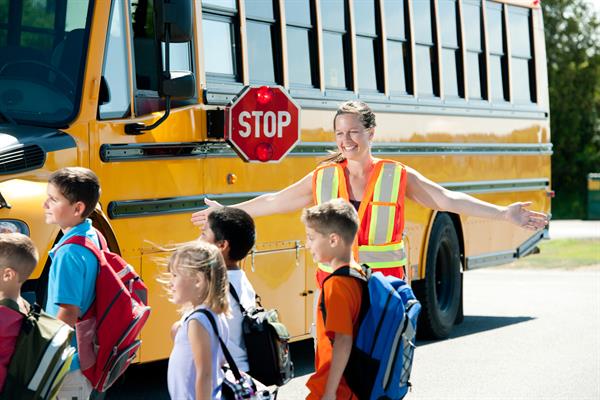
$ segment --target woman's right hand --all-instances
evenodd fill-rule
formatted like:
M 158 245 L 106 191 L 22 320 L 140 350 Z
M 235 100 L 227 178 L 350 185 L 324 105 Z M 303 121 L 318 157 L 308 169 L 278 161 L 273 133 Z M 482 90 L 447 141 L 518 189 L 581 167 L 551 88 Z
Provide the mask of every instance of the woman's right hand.
M 216 201 L 205 198 L 204 201 L 208 207 L 200 211 L 193 213 L 191 218 L 191 222 L 195 225 L 201 227 L 205 225 L 207 221 L 208 215 L 216 209 L 224 206 Z

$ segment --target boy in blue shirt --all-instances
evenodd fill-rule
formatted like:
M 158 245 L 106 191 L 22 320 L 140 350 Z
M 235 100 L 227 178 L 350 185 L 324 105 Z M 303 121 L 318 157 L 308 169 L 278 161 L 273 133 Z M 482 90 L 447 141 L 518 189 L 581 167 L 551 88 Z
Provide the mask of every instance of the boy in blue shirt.
M 54 173 L 48 179 L 47 198 L 43 205 L 46 224 L 58 224 L 64 235 L 49 253 L 52 262 L 49 276 L 47 301 L 45 307 L 46 312 L 73 327 L 89 308 L 95 296 L 95 284 L 99 266 L 96 258 L 92 252 L 82 246 L 72 244 L 62 245 L 65 241 L 74 236 L 88 237 L 100 248 L 98 237 L 92 226 L 91 220 L 87 218 L 94 211 L 100 196 L 100 187 L 98 178 L 91 170 L 79 167 L 62 168 Z M 81 373 L 77 353 L 71 367 L 71 371 L 66 377 L 57 399 L 88 399 L 92 390 L 90 383 Z

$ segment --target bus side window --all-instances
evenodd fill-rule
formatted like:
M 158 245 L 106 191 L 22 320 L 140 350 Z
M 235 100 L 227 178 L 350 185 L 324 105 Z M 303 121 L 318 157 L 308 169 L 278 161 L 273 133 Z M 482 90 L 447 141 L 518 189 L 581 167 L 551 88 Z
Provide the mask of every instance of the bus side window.
M 489 72 L 490 98 L 492 102 L 504 101 L 508 101 L 508 79 L 506 49 L 505 28 L 503 20 L 503 5 L 496 2 L 486 1 L 487 31 L 489 54 Z
M 356 39 L 358 79 L 358 87 L 361 92 L 383 92 L 383 87 L 382 65 L 380 61 L 382 58 L 379 24 L 376 23 L 378 11 L 374 0 L 354 0 L 354 9 L 356 32 Z
M 409 39 L 409 34 L 407 0 L 385 0 L 384 7 L 385 22 L 386 24 L 387 48 L 388 84 L 390 95 L 398 95 L 413 94 L 411 67 L 411 59 Z
M 285 4 L 288 65 L 290 86 L 295 87 L 314 88 L 319 86 L 318 70 L 316 25 L 311 0 L 286 0 Z
M 519 104 L 536 102 L 535 95 L 536 91 L 535 86 L 535 70 L 534 61 L 532 55 L 532 48 L 531 13 L 529 9 L 513 6 L 508 6 L 508 12 L 511 42 L 511 86 L 512 102 Z
M 127 59 L 126 33 L 125 20 L 123 13 L 124 9 L 123 0 L 113 0 L 106 48 L 104 58 L 102 75 L 106 84 L 106 93 L 102 96 L 104 101 L 99 108 L 99 115 L 100 119 L 122 118 L 127 116 L 130 110 L 129 81 Z
M 272 0 L 261 0 L 259 1 L 245 0 L 246 14 L 246 20 L 247 46 L 249 77 L 250 82 L 263 83 L 269 84 L 276 83 L 281 83 L 280 74 L 281 69 L 278 64 L 281 57 L 275 50 L 280 48 L 279 43 L 279 35 L 277 34 L 276 11 Z
M 155 44 L 154 17 L 154 0 L 138 0 L 131 3 L 133 42 L 133 54 L 135 77 L 135 103 L 136 115 L 143 115 L 165 109 L 163 100 L 158 96 L 158 61 L 157 48 Z M 192 49 L 194 44 L 190 41 L 185 43 L 170 43 L 170 71 L 193 71 Z M 194 103 L 193 99 L 189 100 L 173 100 L 171 106 L 175 107 Z M 163 66 L 164 64 L 164 42 L 162 48 Z
M 439 0 L 438 5 L 438 20 L 440 24 L 441 32 L 442 53 L 441 57 L 443 73 L 444 95 L 445 98 L 464 98 L 464 87 L 462 55 L 458 26 L 459 26 L 458 19 L 457 4 L 456 0 Z
M 239 50 L 239 31 L 236 22 L 238 13 L 235 0 L 202 0 L 203 48 L 204 66 L 208 82 L 241 82 L 241 72 Z
M 349 18 L 346 0 L 328 0 L 320 2 L 323 34 L 323 41 L 324 71 L 325 85 L 327 89 L 348 90 L 352 89 L 352 74 L 350 46 L 348 28 Z
M 483 34 L 482 13 L 480 1 L 468 0 L 463 0 L 462 7 L 462 12 L 465 41 L 468 90 L 468 95 L 469 99 L 487 99 L 487 90 L 485 76 L 485 56 L 482 43 Z
M 417 78 L 417 86 L 418 96 L 425 97 L 439 96 L 439 82 L 437 70 L 438 67 L 435 35 L 434 34 L 433 4 L 431 0 L 421 0 L 413 2 L 413 11 L 414 21 L 416 64 L 418 67 L 416 72 Z

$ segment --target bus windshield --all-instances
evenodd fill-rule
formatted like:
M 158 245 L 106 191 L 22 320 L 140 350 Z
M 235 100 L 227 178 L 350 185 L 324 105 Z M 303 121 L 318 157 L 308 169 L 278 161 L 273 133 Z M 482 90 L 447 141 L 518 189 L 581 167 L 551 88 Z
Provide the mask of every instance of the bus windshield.
M 78 111 L 78 98 L 81 92 L 85 50 L 87 46 L 89 8 L 93 2 L 84 0 L 0 0 L 0 121 L 57 127 L 66 126 Z

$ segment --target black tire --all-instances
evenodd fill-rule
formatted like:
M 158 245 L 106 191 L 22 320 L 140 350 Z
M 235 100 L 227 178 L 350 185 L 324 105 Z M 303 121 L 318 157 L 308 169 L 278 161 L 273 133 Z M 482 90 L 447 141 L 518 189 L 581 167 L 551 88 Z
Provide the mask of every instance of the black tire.
M 446 214 L 439 214 L 436 218 L 432 229 L 427 252 L 425 280 L 416 282 L 415 289 L 416 295 L 423 306 L 419 317 L 418 332 L 423 338 L 444 339 L 448 337 L 458 316 L 461 303 L 462 282 L 460 268 L 460 249 L 457 235 L 450 216 Z

